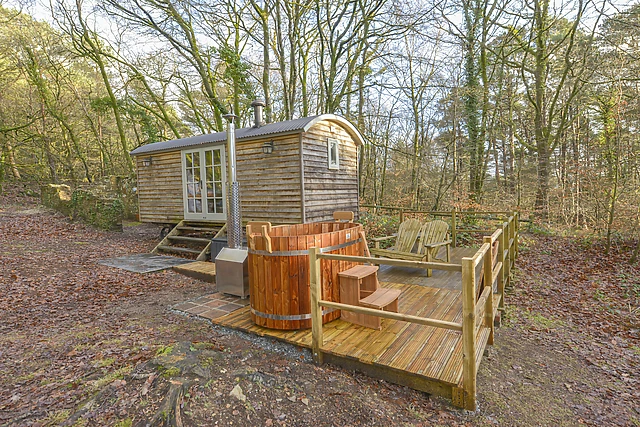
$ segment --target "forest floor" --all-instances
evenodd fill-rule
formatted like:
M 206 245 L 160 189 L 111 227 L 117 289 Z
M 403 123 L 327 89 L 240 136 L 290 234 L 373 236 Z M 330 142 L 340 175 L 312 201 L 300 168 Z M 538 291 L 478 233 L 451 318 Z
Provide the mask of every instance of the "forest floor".
M 503 326 L 496 331 L 496 342 L 482 362 L 478 379 L 479 410 L 474 413 L 454 409 L 448 401 L 328 365 L 318 367 L 310 363 L 307 352 L 214 328 L 202 320 L 180 316 L 169 310 L 169 306 L 215 291 L 215 286 L 166 271 L 141 275 L 96 264 L 99 259 L 150 251 L 158 240 L 158 227 L 130 223 L 122 233 L 101 232 L 39 207 L 35 199 L 10 193 L 0 196 L 0 426 L 105 425 L 159 425 L 180 417 L 185 425 L 307 426 L 408 425 L 438 426 L 483 425 L 511 426 L 640 425 L 640 268 L 628 265 L 628 248 L 617 247 L 606 257 L 599 246 L 580 239 L 524 235 L 516 280 L 509 292 Z

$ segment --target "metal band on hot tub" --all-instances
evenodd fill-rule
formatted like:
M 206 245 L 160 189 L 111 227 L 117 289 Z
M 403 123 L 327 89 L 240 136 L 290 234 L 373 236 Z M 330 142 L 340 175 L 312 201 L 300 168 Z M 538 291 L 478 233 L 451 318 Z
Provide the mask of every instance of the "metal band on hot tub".
M 311 319 L 311 313 L 306 314 L 290 315 L 283 315 L 271 314 L 265 313 L 258 311 L 251 307 L 251 312 L 256 316 L 273 320 L 295 321 L 298 320 L 307 320 Z M 323 316 L 336 310 L 334 309 L 326 309 L 321 312 Z
M 270 256 L 306 256 L 309 254 L 308 250 L 282 251 L 276 251 L 270 252 L 262 250 L 256 250 L 249 248 L 248 253 L 257 255 Z M 320 248 L 320 252 L 323 253 L 329 252 L 347 247 L 362 242 L 362 239 L 359 239 L 332 246 Z

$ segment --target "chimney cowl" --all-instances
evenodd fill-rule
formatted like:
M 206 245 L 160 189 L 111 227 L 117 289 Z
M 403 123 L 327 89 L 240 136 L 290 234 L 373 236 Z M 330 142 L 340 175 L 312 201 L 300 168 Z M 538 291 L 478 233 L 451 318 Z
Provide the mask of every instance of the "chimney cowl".
M 266 102 L 260 99 L 255 99 L 251 104 L 254 110 L 254 128 L 258 128 L 264 124 L 263 121 L 263 116 L 262 111 L 265 106 L 266 108 Z

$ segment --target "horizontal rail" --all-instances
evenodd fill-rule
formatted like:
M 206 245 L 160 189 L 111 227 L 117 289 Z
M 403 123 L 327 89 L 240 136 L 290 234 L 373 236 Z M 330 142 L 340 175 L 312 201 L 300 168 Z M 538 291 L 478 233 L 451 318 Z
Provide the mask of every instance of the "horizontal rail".
M 456 229 L 457 233 L 489 233 L 493 232 L 493 230 L 481 229 Z
M 462 324 L 434 319 L 426 318 L 405 314 L 386 311 L 363 307 L 323 300 L 319 300 L 317 305 L 335 309 L 348 311 L 360 314 L 372 315 L 374 316 L 413 323 L 457 331 L 462 331 Z
M 322 259 L 340 261 L 347 261 L 361 263 L 366 263 L 387 265 L 412 268 L 431 269 L 462 272 L 462 264 L 443 263 L 429 262 L 413 261 L 399 260 L 387 258 L 361 257 L 348 255 L 326 254 L 319 254 L 317 258 Z
M 441 216 L 452 216 L 452 212 L 450 211 L 423 211 L 409 210 L 405 210 L 404 213 L 409 214 L 427 214 Z
M 437 211 L 419 210 L 415 210 L 409 207 L 386 206 L 380 205 L 360 205 L 361 207 L 366 208 L 389 210 L 403 211 L 406 213 L 433 214 L 435 215 L 450 216 L 452 215 L 452 211 Z M 483 211 L 457 210 L 454 212 L 458 215 L 504 215 L 508 216 L 513 214 L 513 211 Z
M 479 214 L 498 215 L 511 215 L 514 213 L 511 211 L 456 211 L 457 214 Z
M 502 229 L 498 229 L 493 232 L 494 233 L 490 236 L 491 240 L 491 244 L 492 244 L 499 239 L 499 238 L 502 233 Z
M 476 317 L 479 317 L 484 314 L 485 310 L 485 305 L 487 301 L 487 299 L 491 297 L 492 293 L 490 288 L 484 288 L 483 292 L 481 294 L 476 303 Z
M 465 257 L 461 258 L 464 260 L 467 259 L 471 259 L 473 262 L 473 267 L 475 267 L 482 261 L 484 256 L 486 252 L 490 250 L 491 246 L 487 243 L 484 243 L 472 257 Z
M 492 273 L 491 283 L 493 287 L 494 282 L 495 283 L 499 276 L 503 267 L 503 263 L 501 262 L 497 262 L 494 267 Z
M 399 211 L 407 209 L 408 208 L 396 207 L 387 206 L 373 205 L 360 205 L 361 207 L 368 208 L 378 209 L 395 210 L 399 210 Z

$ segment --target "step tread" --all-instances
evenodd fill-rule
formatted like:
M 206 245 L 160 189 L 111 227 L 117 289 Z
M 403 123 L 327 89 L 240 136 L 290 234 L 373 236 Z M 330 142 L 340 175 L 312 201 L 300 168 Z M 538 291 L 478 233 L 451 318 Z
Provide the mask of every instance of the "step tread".
M 197 254 L 199 255 L 202 251 L 203 250 L 199 250 L 187 248 L 178 247 L 162 245 L 157 247 L 159 248 L 157 249 L 162 250 L 168 252 L 189 253 L 193 254 Z
M 194 242 L 208 244 L 211 240 L 212 239 L 205 238 L 186 236 L 179 236 L 173 235 L 175 236 L 168 236 L 168 239 L 177 241 Z
M 219 231 L 220 227 L 211 228 L 207 227 L 202 227 L 182 226 L 177 226 L 176 229 L 183 231 L 201 231 L 213 233 L 217 233 Z

